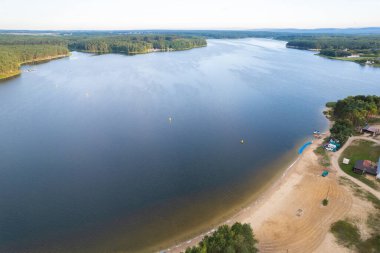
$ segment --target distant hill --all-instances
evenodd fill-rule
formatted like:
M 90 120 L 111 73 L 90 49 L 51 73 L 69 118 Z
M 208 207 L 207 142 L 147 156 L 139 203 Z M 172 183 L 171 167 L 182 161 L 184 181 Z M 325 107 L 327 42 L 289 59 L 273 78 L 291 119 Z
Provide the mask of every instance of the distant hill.
M 219 37 L 217 35 L 223 34 L 236 35 L 230 37 L 248 37 L 260 35 L 258 37 L 267 36 L 271 36 L 274 34 L 282 33 L 289 34 L 329 34 L 352 35 L 380 35 L 380 27 L 365 27 L 363 28 L 328 28 L 306 29 L 289 28 L 287 29 L 238 29 L 230 30 L 226 29 L 218 30 L 213 29 L 203 30 L 167 30 L 163 29 L 157 30 L 0 30 L 0 33 L 15 34 L 22 34 L 59 35 L 99 35 L 132 34 L 162 34 L 199 35 L 209 37 Z
M 293 28 L 285 29 L 253 29 L 249 31 L 260 32 L 273 32 L 277 33 L 279 32 L 283 33 L 287 33 L 318 34 L 332 34 L 361 35 L 380 34 L 380 27 L 367 27 L 363 28 L 328 28 L 306 29 L 297 29 Z

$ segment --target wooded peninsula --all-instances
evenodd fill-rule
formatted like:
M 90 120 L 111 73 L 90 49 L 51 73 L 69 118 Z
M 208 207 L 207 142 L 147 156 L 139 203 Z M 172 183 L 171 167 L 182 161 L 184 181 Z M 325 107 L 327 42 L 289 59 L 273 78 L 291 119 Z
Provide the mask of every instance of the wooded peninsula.
M 287 47 L 292 48 L 308 50 L 314 50 L 319 51 L 319 55 L 334 59 L 351 61 L 362 64 L 372 65 L 378 67 L 380 66 L 380 35 L 364 36 L 325 36 L 317 36 L 289 37 L 288 40 Z
M 60 35 L 25 35 L 3 34 L 0 37 L 0 79 L 8 78 L 20 74 L 20 65 L 28 63 L 34 63 L 68 56 L 70 51 L 77 51 L 102 54 L 107 53 L 139 54 L 157 51 L 173 51 L 186 50 L 198 47 L 203 47 L 207 45 L 207 41 L 203 38 L 188 36 L 166 35 L 76 35 L 72 36 Z

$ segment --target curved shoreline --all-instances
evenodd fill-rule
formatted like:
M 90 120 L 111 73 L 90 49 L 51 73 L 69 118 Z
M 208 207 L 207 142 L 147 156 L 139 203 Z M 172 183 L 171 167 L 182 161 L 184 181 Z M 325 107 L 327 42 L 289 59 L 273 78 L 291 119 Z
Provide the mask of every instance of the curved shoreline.
M 70 52 L 67 54 L 54 56 L 50 56 L 46 57 L 23 62 L 20 63 L 18 68 L 19 68 L 16 72 L 0 75 L 0 81 L 5 81 L 21 75 L 21 68 L 23 65 L 36 64 L 44 63 L 52 60 L 61 59 L 70 56 Z
M 277 193 L 283 194 L 287 189 L 281 189 L 281 186 L 285 185 L 291 181 L 292 174 L 296 173 L 296 168 L 299 163 L 304 163 L 303 159 L 306 152 L 308 156 L 310 152 L 314 155 L 313 151 L 316 146 L 320 145 L 323 141 L 323 139 L 317 139 L 309 145 L 308 144 L 300 155 L 298 152 L 299 148 L 307 142 L 309 138 L 305 137 L 304 139 L 297 142 L 298 146 L 291 150 L 297 154 L 296 158 L 288 163 L 287 167 L 280 169 L 274 174 L 272 178 L 268 180 L 268 183 L 252 194 L 250 199 L 245 203 L 249 204 L 242 204 L 239 210 L 216 225 L 210 226 L 206 232 L 202 232 L 177 244 L 173 244 L 165 249 L 161 248 L 154 252 L 185 252 L 186 248 L 194 246 L 198 244 L 202 240 L 204 236 L 209 235 L 215 231 L 217 227 L 224 224 L 231 225 L 235 222 L 246 222 L 248 218 L 253 216 L 257 213 L 264 209 L 263 206 L 269 203 L 269 199 Z M 330 127 L 330 121 L 326 119 L 326 125 L 322 132 L 327 132 Z M 256 227 L 252 226 L 254 233 Z M 316 158 L 314 162 L 318 162 Z M 321 113 L 326 109 L 324 108 Z
M 70 56 L 73 51 L 69 51 L 69 53 L 64 55 L 51 56 L 37 59 L 23 62 L 19 64 L 19 69 L 16 71 L 9 73 L 4 74 L 0 74 L 0 81 L 5 81 L 21 75 L 21 66 L 31 64 L 38 64 L 46 62 L 53 60 L 64 58 Z M 185 48 L 176 50 L 172 49 L 167 50 L 161 49 L 152 49 L 145 52 L 132 52 L 126 54 L 128 55 L 132 56 L 134 55 L 147 54 L 151 53 L 164 52 L 169 52 L 186 51 L 188 50 L 200 48 L 207 47 L 207 43 L 206 45 L 199 46 L 195 46 L 190 48 Z M 108 53 L 94 52 L 87 51 L 73 50 L 75 51 L 84 53 L 101 54 L 124 54 L 126 53 L 120 52 L 112 52 Z
M 187 247 L 191 247 L 197 245 L 201 241 L 204 236 L 209 235 L 215 231 L 218 226 L 225 224 L 231 225 L 235 222 L 241 221 L 241 216 L 245 216 L 247 212 L 251 210 L 253 212 L 259 209 L 262 204 L 266 203 L 264 199 L 268 199 L 278 189 L 276 188 L 285 183 L 287 178 L 292 172 L 292 170 L 302 158 L 302 154 L 299 155 L 297 154 L 296 158 L 290 162 L 288 166 L 278 171 L 268 183 L 256 192 L 252 194 L 253 200 L 249 201 L 247 205 L 241 205 L 241 208 L 235 213 L 216 225 L 208 228 L 208 230 L 186 240 L 184 240 L 177 244 L 171 246 L 165 249 L 156 250 L 156 252 L 184 252 Z M 298 148 L 295 147 L 293 150 L 296 151 Z M 306 149 L 310 148 L 308 146 Z

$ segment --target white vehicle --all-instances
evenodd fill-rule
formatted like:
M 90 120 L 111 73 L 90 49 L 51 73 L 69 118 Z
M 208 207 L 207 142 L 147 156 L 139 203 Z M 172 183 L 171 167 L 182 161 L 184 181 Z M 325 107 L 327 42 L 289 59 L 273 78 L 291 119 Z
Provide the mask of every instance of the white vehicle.
M 328 146 L 326 147 L 333 149 L 337 148 L 336 147 L 336 145 L 332 144 L 328 144 Z

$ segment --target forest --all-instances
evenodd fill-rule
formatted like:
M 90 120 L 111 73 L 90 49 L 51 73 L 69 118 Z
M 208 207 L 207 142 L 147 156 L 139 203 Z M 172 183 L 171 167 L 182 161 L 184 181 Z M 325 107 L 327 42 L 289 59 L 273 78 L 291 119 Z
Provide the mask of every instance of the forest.
M 338 35 L 340 36 L 326 35 L 321 36 L 315 35 L 308 36 L 288 37 L 289 38 L 282 37 L 288 40 L 287 47 L 292 48 L 308 50 L 318 50 L 320 55 L 336 59 L 353 61 L 361 64 L 365 64 L 377 66 L 380 66 L 380 36 L 378 35 L 365 36 L 351 35 L 346 36 Z
M 207 44 L 205 39 L 194 37 L 182 37 L 174 35 L 119 35 L 117 36 L 74 36 L 68 40 L 68 48 L 72 51 L 80 51 L 96 53 L 118 53 L 133 54 L 146 53 L 157 50 L 162 51 L 174 51 L 191 49 L 193 48 L 206 46 Z
M 58 45 L 42 44 L 35 45 L 0 45 L 0 79 L 16 75 L 20 73 L 19 66 L 25 63 L 31 63 L 48 60 L 54 58 L 67 56 L 69 54 L 69 50 L 66 47 Z
M 380 96 L 368 96 L 360 95 L 358 96 L 350 96 L 344 99 L 339 100 L 335 103 L 328 103 L 326 106 L 333 108 L 331 117 L 334 121 L 333 127 L 330 130 L 332 137 L 339 140 L 341 144 L 345 143 L 350 136 L 354 133 L 355 129 L 360 128 L 366 125 L 374 115 L 375 116 L 379 115 L 380 111 Z
M 172 51 L 185 50 L 193 48 L 207 46 L 206 40 L 202 38 L 190 36 L 164 35 L 106 35 L 100 36 L 96 34 L 90 35 L 22 35 L 0 34 L 0 79 L 7 78 L 19 74 L 21 65 L 27 63 L 33 63 L 53 59 L 59 57 L 68 56 L 70 51 L 78 51 L 94 53 L 114 53 L 133 54 L 148 53 L 154 51 Z

